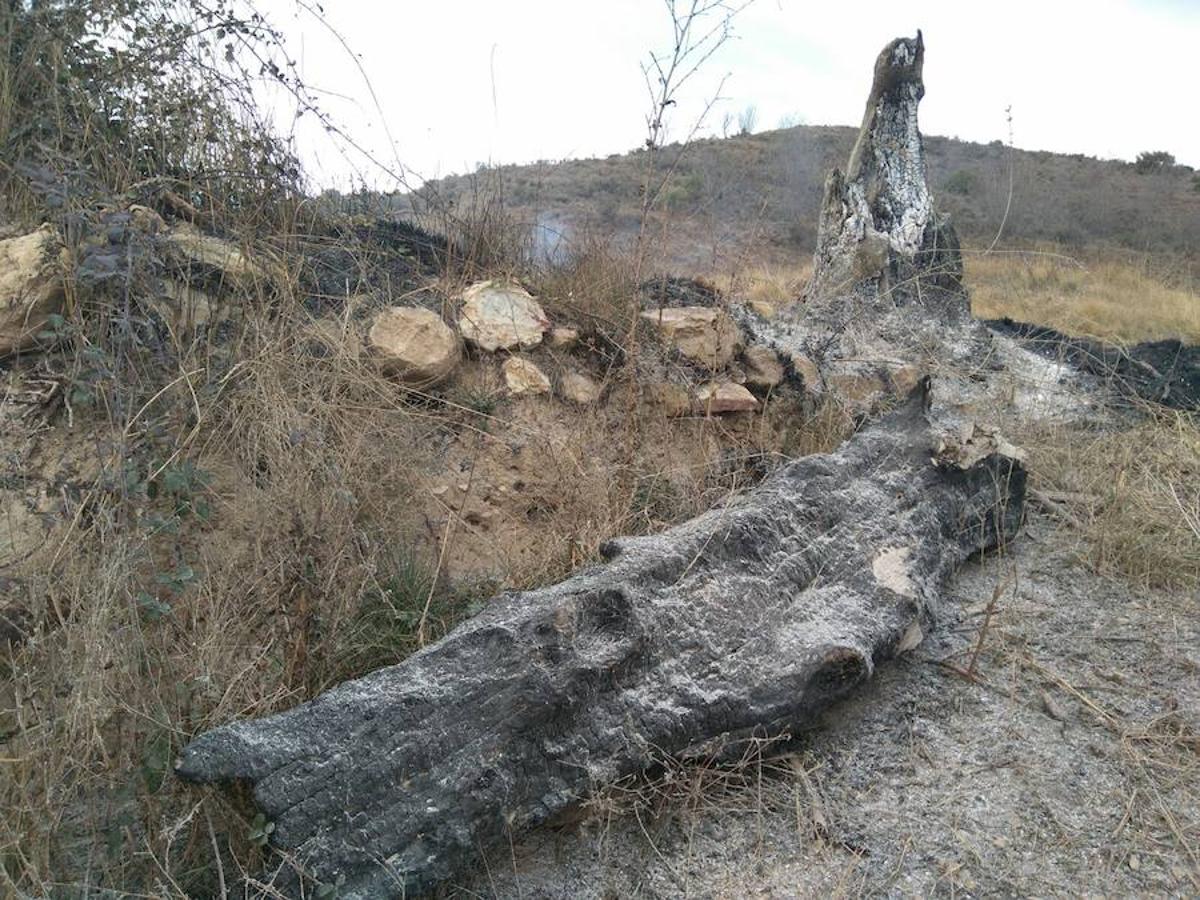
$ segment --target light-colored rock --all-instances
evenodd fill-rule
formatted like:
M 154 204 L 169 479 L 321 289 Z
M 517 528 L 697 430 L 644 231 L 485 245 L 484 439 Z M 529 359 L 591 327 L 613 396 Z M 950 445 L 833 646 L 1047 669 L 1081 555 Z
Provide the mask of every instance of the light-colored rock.
M 344 356 L 351 359 L 357 359 L 362 356 L 364 348 L 360 337 L 354 329 L 345 327 L 341 321 L 330 319 L 321 319 L 312 323 L 306 330 L 306 334 L 315 355 L 324 356 Z
M 801 377 L 805 391 L 811 394 L 819 394 L 823 391 L 824 383 L 820 369 L 812 359 L 806 355 L 798 352 L 789 353 L 789 359 L 795 372 Z
M 513 396 L 548 394 L 551 389 L 551 384 L 549 379 L 539 367 L 531 361 L 520 357 L 509 357 L 502 366 L 502 373 L 509 391 Z
M 762 345 L 754 345 L 744 350 L 743 359 L 745 375 L 745 383 L 751 386 L 768 389 L 776 387 L 782 382 L 784 375 L 784 368 L 775 351 L 769 347 Z
M 429 385 L 445 379 L 454 369 L 460 359 L 460 346 L 458 338 L 436 313 L 419 307 L 391 307 L 379 313 L 368 332 L 367 343 L 369 350 L 379 361 L 384 372 L 412 384 Z
M 542 308 L 532 296 L 518 286 L 491 281 L 484 281 L 471 286 L 463 293 L 459 324 L 460 332 L 464 338 L 484 350 L 492 352 L 502 349 L 530 349 L 541 343 L 544 333 L 550 325 Z
M 178 223 L 163 237 L 168 250 L 184 268 L 195 266 L 218 271 L 226 281 L 240 287 L 247 287 L 264 274 L 264 270 L 231 242 L 202 232 L 196 226 L 186 223 Z
M 722 310 L 710 307 L 680 307 L 642 312 L 642 318 L 656 327 L 664 341 L 676 349 L 681 355 L 713 371 L 721 370 L 732 361 L 741 345 L 740 331 L 729 315 Z
M 731 382 L 707 383 L 697 391 L 699 406 L 707 415 L 758 410 L 760 402 L 743 386 Z
M 775 305 L 765 300 L 759 299 L 749 299 L 746 304 L 753 312 L 766 319 L 773 319 L 777 312 Z
M 44 226 L 37 231 L 0 241 L 0 357 L 34 346 L 39 333 L 46 330 L 49 316 L 62 312 L 65 300 L 62 273 L 58 263 L 58 239 L 53 227 Z
M 680 385 L 668 382 L 653 382 L 643 386 L 643 395 L 647 404 L 658 410 L 667 418 L 675 418 L 690 414 L 692 407 L 692 398 L 687 389 Z
M 579 334 L 577 329 L 565 327 L 556 327 L 551 329 L 549 336 L 549 343 L 553 348 L 566 350 L 572 348 L 578 342 Z
M 572 371 L 563 372 L 560 381 L 560 391 L 564 399 L 582 405 L 592 404 L 599 400 L 601 393 L 601 387 L 591 378 L 583 374 Z

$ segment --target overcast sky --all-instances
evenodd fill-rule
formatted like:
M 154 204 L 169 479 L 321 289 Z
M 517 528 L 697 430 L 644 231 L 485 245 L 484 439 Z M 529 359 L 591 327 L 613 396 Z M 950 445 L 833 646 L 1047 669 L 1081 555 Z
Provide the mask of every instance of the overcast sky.
M 672 138 L 686 137 L 705 103 L 724 87 L 701 133 L 719 134 L 724 113 L 756 106 L 758 131 L 789 123 L 857 125 L 861 118 L 875 56 L 888 39 L 924 30 L 926 96 L 920 111 L 923 132 L 977 141 L 1008 140 L 1005 108 L 1012 107 L 1012 135 L 1017 147 L 1129 159 L 1144 150 L 1168 150 L 1181 162 L 1199 167 L 1200 0 L 1010 0 L 1002 3 L 758 0 L 734 20 L 732 37 L 683 89 L 669 123 Z M 326 18 L 355 55 L 294 0 L 270 0 L 260 5 L 284 31 L 306 81 L 325 92 L 324 107 L 354 138 L 390 164 L 402 163 L 414 181 L 473 169 L 479 163 L 517 163 L 626 152 L 644 141 L 647 101 L 641 66 L 650 51 L 667 49 L 671 33 L 664 0 L 396 0 L 339 0 L 325 5 Z M 319 130 L 301 120 L 295 135 L 315 184 L 345 186 L 357 176 L 382 189 L 395 186 L 379 171 L 336 152 Z

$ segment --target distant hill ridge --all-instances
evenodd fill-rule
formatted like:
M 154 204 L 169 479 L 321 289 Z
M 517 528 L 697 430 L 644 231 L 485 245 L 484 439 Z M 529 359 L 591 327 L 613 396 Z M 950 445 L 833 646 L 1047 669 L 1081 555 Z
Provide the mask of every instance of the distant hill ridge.
M 1003 220 L 1005 245 L 1051 241 L 1069 247 L 1105 244 L 1140 250 L 1167 251 L 1200 258 L 1200 178 L 1188 166 L 1169 166 L 1153 172 L 1139 173 L 1132 163 L 1039 151 L 1012 150 L 999 141 L 983 144 L 926 135 L 929 176 L 940 208 L 950 213 L 965 242 L 990 242 Z M 665 212 L 675 217 L 688 235 L 727 241 L 751 231 L 774 247 L 811 251 L 824 178 L 833 165 L 845 166 L 857 130 L 849 127 L 798 126 L 755 134 L 697 140 L 689 146 L 665 196 Z M 633 230 L 638 218 L 640 181 L 645 150 L 601 158 L 503 166 L 486 172 L 501 187 L 508 207 L 532 220 L 569 228 L 590 226 L 620 234 Z M 461 201 L 480 189 L 479 174 L 441 178 L 417 193 L 436 193 L 444 200 Z M 663 159 L 672 159 L 678 145 L 663 149 Z M 410 198 L 397 198 L 399 208 L 410 207 Z M 1006 219 L 1011 169 L 1012 202 Z

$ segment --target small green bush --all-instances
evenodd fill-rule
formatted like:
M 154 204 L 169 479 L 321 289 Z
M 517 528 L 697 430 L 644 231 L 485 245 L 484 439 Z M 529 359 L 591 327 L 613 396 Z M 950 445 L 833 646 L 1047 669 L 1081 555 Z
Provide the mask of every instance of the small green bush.
M 1138 154 L 1134 165 L 1137 172 L 1141 174 L 1146 174 L 1163 171 L 1175 165 L 1175 157 L 1167 151 L 1146 151 Z
M 951 174 L 947 179 L 943 187 L 947 192 L 964 196 L 972 194 L 976 187 L 976 179 L 973 173 L 960 169 Z

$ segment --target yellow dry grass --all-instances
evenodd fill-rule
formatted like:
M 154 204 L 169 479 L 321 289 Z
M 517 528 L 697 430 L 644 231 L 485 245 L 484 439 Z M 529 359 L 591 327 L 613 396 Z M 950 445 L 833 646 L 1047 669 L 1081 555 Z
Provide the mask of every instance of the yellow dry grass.
M 741 276 L 740 293 L 751 307 L 761 311 L 767 308 L 777 311 L 784 306 L 797 300 L 804 286 L 811 276 L 811 262 L 807 260 L 797 264 L 760 264 L 750 268 Z
M 1062 536 L 1078 541 L 1080 557 L 1096 570 L 1147 587 L 1176 588 L 1191 594 L 1200 584 L 1200 444 L 1200 424 L 1191 414 L 1169 411 L 1154 411 L 1128 429 L 1091 432 L 1050 427 L 1021 436 L 1021 443 L 1031 454 L 1031 467 L 1040 500 L 1070 524 Z
M 1133 342 L 1177 337 L 1191 343 L 1200 342 L 1200 296 L 1195 275 L 1187 266 L 1150 257 L 1132 258 L 1112 254 L 1079 260 L 1049 249 L 1045 251 L 965 254 L 966 283 L 971 292 L 973 313 L 982 319 L 1007 317 L 1050 327 L 1067 333 L 1120 342 Z

